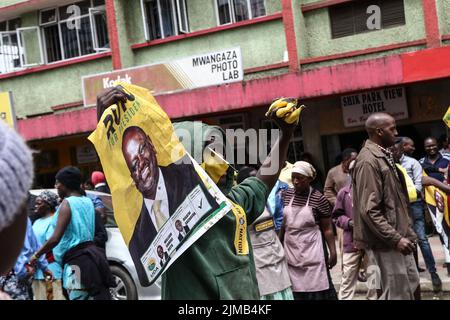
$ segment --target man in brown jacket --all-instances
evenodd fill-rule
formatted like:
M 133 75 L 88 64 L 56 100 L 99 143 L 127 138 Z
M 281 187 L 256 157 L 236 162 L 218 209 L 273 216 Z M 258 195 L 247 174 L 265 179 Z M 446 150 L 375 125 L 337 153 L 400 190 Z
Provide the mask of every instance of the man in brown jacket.
M 352 148 L 346 148 L 342 153 L 342 162 L 338 165 L 330 169 L 327 175 L 324 188 L 324 195 L 333 207 L 335 205 L 338 192 L 344 187 L 349 184 L 350 180 L 349 175 L 349 166 L 352 161 L 355 160 L 358 154 L 356 150 Z
M 370 116 L 365 124 L 369 139 L 357 157 L 353 177 L 354 229 L 354 240 L 357 247 L 365 250 L 369 259 L 368 276 L 368 285 L 375 285 L 378 290 L 378 299 L 398 300 L 414 300 L 414 294 L 419 285 L 419 277 L 413 256 L 414 244 L 417 238 L 411 227 L 411 223 L 408 212 L 408 201 L 406 197 L 406 189 L 403 177 L 397 170 L 392 155 L 388 148 L 394 145 L 397 134 L 395 119 L 388 114 L 378 113 Z

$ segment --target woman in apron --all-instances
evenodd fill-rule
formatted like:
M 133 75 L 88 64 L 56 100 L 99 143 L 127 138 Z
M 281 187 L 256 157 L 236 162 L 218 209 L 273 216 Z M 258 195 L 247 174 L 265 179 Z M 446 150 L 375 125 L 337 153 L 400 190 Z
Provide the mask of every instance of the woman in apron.
M 316 175 L 316 171 L 312 165 L 303 161 L 295 162 L 292 172 L 292 180 L 294 187 L 287 189 L 283 196 L 284 210 L 283 223 L 280 232 L 280 237 L 284 245 L 285 253 L 288 264 L 288 268 L 295 300 L 336 300 L 337 296 L 329 270 L 335 265 L 337 260 L 334 235 L 332 227 L 331 206 L 324 196 L 310 185 Z

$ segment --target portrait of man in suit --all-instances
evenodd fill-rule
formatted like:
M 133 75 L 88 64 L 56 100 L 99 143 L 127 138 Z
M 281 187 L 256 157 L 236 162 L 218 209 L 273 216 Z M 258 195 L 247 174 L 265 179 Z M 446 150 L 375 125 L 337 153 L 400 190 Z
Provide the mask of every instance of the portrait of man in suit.
M 150 285 L 141 262 L 141 258 L 147 250 L 159 231 L 177 209 L 195 187 L 200 186 L 210 204 L 214 210 L 218 207 L 217 203 L 207 190 L 197 173 L 188 155 L 183 156 L 180 160 L 165 167 L 157 164 L 157 152 L 149 136 L 139 127 L 131 126 L 124 131 L 122 139 L 122 152 L 133 181 L 137 189 L 143 196 L 143 201 L 139 217 L 129 244 L 129 250 L 135 264 L 140 281 L 142 285 Z
M 175 222 L 175 226 L 179 233 L 178 236 L 178 240 L 181 242 L 190 230 L 190 229 L 188 226 L 188 225 L 183 226 L 182 222 L 180 220 L 176 220 Z
M 163 248 L 161 245 L 158 245 L 157 249 L 157 253 L 160 259 L 160 264 L 161 268 L 167 263 L 169 259 L 169 255 L 168 254 Z

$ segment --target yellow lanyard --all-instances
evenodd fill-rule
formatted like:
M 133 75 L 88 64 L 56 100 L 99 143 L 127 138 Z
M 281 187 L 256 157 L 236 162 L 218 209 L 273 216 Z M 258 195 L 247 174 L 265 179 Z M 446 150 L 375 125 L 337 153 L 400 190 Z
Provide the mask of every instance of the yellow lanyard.
M 245 211 L 242 207 L 230 200 L 232 204 L 232 211 L 235 217 L 236 222 L 236 226 L 234 244 L 237 255 L 249 255 L 249 246 L 247 236 L 247 223 Z

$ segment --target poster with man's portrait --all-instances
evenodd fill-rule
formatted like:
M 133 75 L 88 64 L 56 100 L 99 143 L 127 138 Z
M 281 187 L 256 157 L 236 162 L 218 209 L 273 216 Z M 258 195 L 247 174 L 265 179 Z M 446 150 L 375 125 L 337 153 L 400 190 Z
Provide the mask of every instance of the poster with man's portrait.
M 117 83 L 134 99 L 118 106 L 114 105 L 105 111 L 94 132 L 89 136 L 89 140 L 94 144 L 101 161 L 112 195 L 115 218 L 133 259 L 141 284 L 147 286 L 151 284 L 202 234 L 231 209 L 226 198 L 198 164 L 186 151 L 175 134 L 171 121 L 147 89 L 123 83 Z
M 448 206 L 447 195 L 441 190 L 433 186 L 427 186 L 424 188 L 425 194 L 425 202 L 428 209 L 434 225 L 436 230 L 441 237 L 443 241 L 447 248 L 449 247 L 450 224 L 450 220 Z

